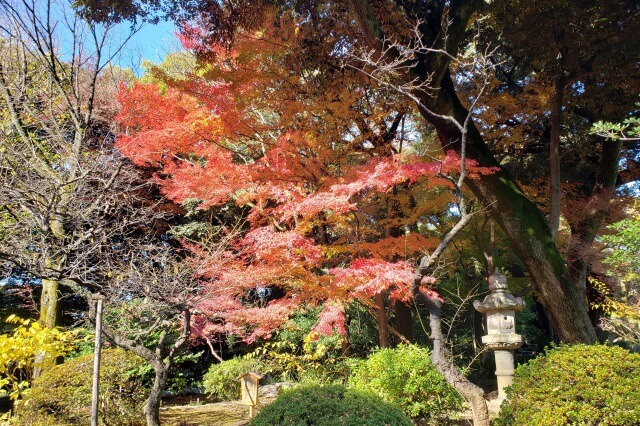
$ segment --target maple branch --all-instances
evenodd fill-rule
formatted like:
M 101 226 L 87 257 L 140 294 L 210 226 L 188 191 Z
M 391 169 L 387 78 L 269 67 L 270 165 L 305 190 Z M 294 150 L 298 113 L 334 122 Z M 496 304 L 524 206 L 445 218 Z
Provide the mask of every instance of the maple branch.
M 209 348 L 212 355 L 213 356 L 220 362 L 222 362 L 224 361 L 222 357 L 216 352 L 211 341 L 208 337 L 209 336 L 204 336 L 206 342 Z

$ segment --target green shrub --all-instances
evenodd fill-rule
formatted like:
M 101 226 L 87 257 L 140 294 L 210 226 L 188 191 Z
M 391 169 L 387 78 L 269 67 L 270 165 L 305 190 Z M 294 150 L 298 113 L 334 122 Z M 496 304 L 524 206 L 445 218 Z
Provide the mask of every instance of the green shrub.
M 395 405 L 387 403 L 375 394 L 351 389 L 336 385 L 329 386 L 301 386 L 288 391 L 263 409 L 259 413 L 249 424 L 249 426 L 380 426 L 391 425 L 395 426 L 412 425 L 411 421 Z
M 217 364 L 213 364 L 203 378 L 203 385 L 206 392 L 211 394 L 215 398 L 221 401 L 240 400 L 240 382 L 238 377 L 252 370 L 257 373 L 264 374 L 269 372 L 269 366 L 263 361 L 257 358 L 252 358 L 236 357 Z
M 546 354 L 518 367 L 515 374 L 514 383 L 507 391 L 508 400 L 503 403 L 499 417 L 496 421 L 496 425 L 529 425 L 544 426 L 577 424 L 582 425 L 640 425 L 640 355 L 631 353 L 619 347 L 580 344 L 572 346 L 564 345 L 551 348 Z
M 396 404 L 401 407 L 406 414 L 413 418 L 423 417 L 429 422 L 437 424 L 445 424 L 451 412 L 461 407 L 462 397 L 449 385 L 431 362 L 428 350 L 414 346 L 401 345 L 393 349 L 382 349 L 377 351 L 368 358 L 352 365 L 352 373 L 349 379 L 349 387 L 357 389 L 372 391 L 380 396 L 385 400 Z
M 54 424 L 58 425 L 79 424 L 89 424 L 91 411 L 93 355 L 84 355 L 47 370 L 38 378 L 34 380 L 27 398 L 17 406 L 18 424 L 39 425 Z M 142 409 L 147 393 L 136 374 L 145 361 L 130 352 L 119 349 L 107 349 L 102 352 L 100 376 L 100 403 L 99 414 L 102 424 L 115 425 L 139 425 L 144 424 Z

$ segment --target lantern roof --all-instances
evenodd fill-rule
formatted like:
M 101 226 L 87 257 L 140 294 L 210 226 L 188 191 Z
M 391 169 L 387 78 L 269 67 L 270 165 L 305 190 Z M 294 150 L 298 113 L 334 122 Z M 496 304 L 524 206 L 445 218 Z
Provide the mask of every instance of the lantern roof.
M 525 308 L 524 300 L 520 297 L 515 297 L 507 291 L 507 277 L 496 268 L 494 273 L 488 279 L 490 293 L 486 296 L 482 302 L 476 300 L 473 304 L 475 309 L 480 312 L 483 313 L 508 310 L 519 311 Z

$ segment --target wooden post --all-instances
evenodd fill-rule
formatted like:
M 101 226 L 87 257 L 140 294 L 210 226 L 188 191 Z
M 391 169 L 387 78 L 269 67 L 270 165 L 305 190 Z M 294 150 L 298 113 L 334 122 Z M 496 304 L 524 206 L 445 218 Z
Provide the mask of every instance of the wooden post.
M 99 385 L 101 348 L 101 337 L 102 319 L 103 301 L 101 297 L 97 298 L 96 318 L 95 331 L 94 354 L 93 382 L 92 391 L 92 403 L 91 422 L 91 426 L 97 426 L 98 424 Z

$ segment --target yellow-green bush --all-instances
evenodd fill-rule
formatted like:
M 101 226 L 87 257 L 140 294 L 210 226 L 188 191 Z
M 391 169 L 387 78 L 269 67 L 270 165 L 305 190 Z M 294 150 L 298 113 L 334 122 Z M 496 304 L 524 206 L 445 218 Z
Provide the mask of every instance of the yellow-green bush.
M 349 387 L 374 392 L 385 400 L 401 407 L 406 414 L 413 418 L 422 417 L 432 424 L 446 424 L 452 412 L 459 409 L 463 399 L 445 380 L 432 363 L 427 349 L 414 346 L 401 345 L 396 348 L 378 350 L 368 358 L 357 362 L 351 366 L 351 375 L 348 382 Z
M 18 424 L 29 425 L 47 425 L 51 424 L 64 425 L 89 424 L 91 409 L 93 355 L 84 355 L 47 370 L 38 378 L 33 381 L 28 397 L 17 406 Z M 143 404 L 147 396 L 147 392 L 137 374 L 144 361 L 130 352 L 119 349 L 107 349 L 102 352 L 100 376 L 100 402 L 99 415 L 101 424 L 129 426 L 145 424 L 142 412 Z
M 236 357 L 217 364 L 213 364 L 203 378 L 203 384 L 205 391 L 218 400 L 223 401 L 227 401 L 240 399 L 240 382 L 238 377 L 250 371 L 262 374 L 269 373 L 269 367 L 263 360 L 255 358 Z
M 580 344 L 571 346 L 565 345 L 554 347 L 541 356 L 517 368 L 513 385 L 507 391 L 508 400 L 504 404 L 495 425 L 540 426 L 581 425 L 640 425 L 640 356 L 619 347 Z

